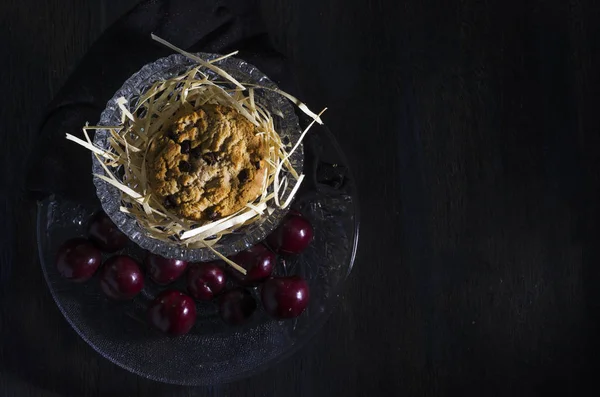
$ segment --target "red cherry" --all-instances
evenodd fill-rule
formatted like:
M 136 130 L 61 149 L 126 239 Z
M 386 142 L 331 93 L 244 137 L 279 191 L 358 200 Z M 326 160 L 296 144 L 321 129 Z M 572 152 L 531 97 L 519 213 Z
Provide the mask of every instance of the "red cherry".
M 239 325 L 247 321 L 252 315 L 256 309 L 257 305 L 255 300 L 247 290 L 241 288 L 237 288 L 226 292 L 219 298 L 219 313 L 224 322 L 230 325 Z
M 313 230 L 311 224 L 304 217 L 293 214 L 287 216 L 282 223 L 267 239 L 268 245 L 279 253 L 296 254 L 301 252 L 309 245 L 313 238 Z
M 261 296 L 263 306 L 268 314 L 278 319 L 294 318 L 298 316 L 304 311 L 308 304 L 309 300 L 309 289 L 308 285 L 304 279 L 298 276 L 291 276 L 287 277 L 278 277 L 269 279 L 262 285 Z
M 166 290 L 159 294 L 150 305 L 148 311 L 149 322 L 157 329 L 163 332 L 174 336 L 188 333 L 194 324 L 196 319 L 196 307 L 193 299 L 189 296 L 179 291 L 173 290 Z
M 226 278 L 223 269 L 214 263 L 211 262 L 192 265 L 188 273 L 187 282 L 187 288 L 189 293 L 197 300 L 209 300 L 222 291 L 225 286 Z
M 264 280 L 270 276 L 273 270 L 276 260 L 276 255 L 263 244 L 259 244 L 237 254 L 230 259 L 243 268 L 248 272 L 245 276 L 238 271 L 232 268 L 231 272 L 238 281 L 243 284 L 253 284 Z
M 88 231 L 90 240 L 100 249 L 106 252 L 113 253 L 123 248 L 128 244 L 129 240 L 125 234 L 121 232 L 108 216 L 105 212 L 101 211 L 94 215 L 89 224 Z
M 100 265 L 102 260 L 100 251 L 88 240 L 81 238 L 76 238 L 67 241 L 60 247 L 56 259 L 56 265 L 59 272 L 63 277 L 76 282 L 80 282 L 85 281 L 92 277 Z
M 102 289 L 107 296 L 113 299 L 120 300 L 130 299 L 136 296 L 142 289 L 144 285 L 144 277 L 139 265 L 133 258 L 123 255 L 118 255 L 112 257 L 107 260 L 101 272 L 100 284 Z
M 188 262 L 178 259 L 170 259 L 150 253 L 149 252 L 144 261 L 146 269 L 151 279 L 156 283 L 160 285 L 165 285 L 170 283 L 179 278 L 184 273 L 187 268 Z

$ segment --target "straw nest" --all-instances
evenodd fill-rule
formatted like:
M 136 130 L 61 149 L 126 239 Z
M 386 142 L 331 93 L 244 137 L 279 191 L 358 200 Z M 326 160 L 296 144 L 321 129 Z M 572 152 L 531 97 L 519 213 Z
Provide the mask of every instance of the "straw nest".
M 271 213 L 276 207 L 285 208 L 289 206 L 304 177 L 290 163 L 289 158 L 299 147 L 303 138 L 315 122 L 322 124 L 320 116 L 326 109 L 317 114 L 309 110 L 307 106 L 291 95 L 280 90 L 241 82 L 217 66 L 218 62 L 237 53 L 233 53 L 208 61 L 180 49 L 152 34 L 153 39 L 195 61 L 198 65 L 190 68 L 186 73 L 163 81 L 155 82 L 139 99 L 133 108 L 125 98 L 119 98 L 116 103 L 121 111 L 121 124 L 113 126 L 83 126 L 83 139 L 67 134 L 67 139 L 79 144 L 92 152 L 104 169 L 105 175 L 94 175 L 121 190 L 121 211 L 133 217 L 151 238 L 191 248 L 207 247 L 223 260 L 245 275 L 245 270 L 215 250 L 213 246 L 221 237 L 256 221 L 265 214 Z M 255 125 L 257 133 L 268 143 L 267 170 L 259 197 L 234 214 L 212 221 L 203 223 L 179 217 L 172 209 L 165 208 L 164 203 L 152 190 L 147 173 L 147 159 L 151 143 L 163 134 L 174 120 L 183 115 L 193 112 L 206 104 L 219 104 L 233 108 Z M 293 145 L 285 145 L 275 129 L 273 115 L 255 100 L 256 90 L 268 90 L 273 91 L 289 100 L 313 120 Z M 88 131 L 98 129 L 109 130 L 109 150 L 95 146 L 89 136 Z M 201 70 L 212 70 L 217 77 L 211 77 Z

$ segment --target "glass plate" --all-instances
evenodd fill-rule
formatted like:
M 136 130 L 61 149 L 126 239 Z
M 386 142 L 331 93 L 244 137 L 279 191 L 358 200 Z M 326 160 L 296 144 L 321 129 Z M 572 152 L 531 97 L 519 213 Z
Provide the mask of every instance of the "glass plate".
M 250 322 L 240 327 L 230 327 L 220 321 L 214 303 L 197 303 L 198 320 L 188 335 L 174 338 L 167 337 L 151 329 L 145 321 L 145 311 L 149 302 L 161 289 L 147 279 L 142 293 L 131 302 L 113 302 L 103 295 L 96 276 L 83 284 L 73 283 L 61 278 L 55 267 L 55 257 L 60 244 L 70 238 L 85 235 L 86 221 L 99 208 L 89 208 L 53 196 L 39 203 L 37 224 L 40 260 L 47 283 L 54 299 L 67 320 L 81 337 L 103 356 L 116 364 L 137 374 L 158 381 L 182 385 L 214 384 L 235 380 L 255 373 L 275 363 L 301 346 L 322 326 L 338 299 L 343 284 L 352 268 L 358 240 L 358 205 L 355 184 L 344 156 L 332 135 L 325 127 L 318 126 L 304 140 L 304 167 L 307 177 L 292 207 L 299 210 L 312 222 L 315 234 L 314 241 L 302 254 L 285 258 L 279 256 L 275 274 L 297 274 L 303 276 L 309 282 L 311 298 L 309 306 L 301 316 L 294 320 L 276 321 L 268 317 L 260 305 Z M 143 249 L 132 243 L 122 251 L 139 259 L 144 255 Z M 182 281 L 171 286 L 183 290 Z M 251 291 L 259 302 L 258 288 Z

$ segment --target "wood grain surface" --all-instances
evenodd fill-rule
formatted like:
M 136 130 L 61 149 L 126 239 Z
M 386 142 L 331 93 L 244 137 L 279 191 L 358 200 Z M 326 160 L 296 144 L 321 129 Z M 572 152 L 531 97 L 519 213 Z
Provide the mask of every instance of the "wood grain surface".
M 2 167 L 1 215 L 5 226 L 0 243 L 0 396 L 467 396 L 579 395 L 585 385 L 598 395 L 593 369 L 598 366 L 600 326 L 599 162 L 600 134 L 600 4 L 592 0 L 549 1 L 397 0 L 262 1 L 261 10 L 276 47 L 290 58 L 303 99 L 314 108 L 329 106 L 326 121 L 349 157 L 360 188 L 362 220 L 359 254 L 341 306 L 310 344 L 280 365 L 252 378 L 231 384 L 200 388 L 173 387 L 139 378 L 101 358 L 68 326 L 47 292 L 37 257 L 35 231 L 35 204 L 23 199 L 24 166 L 45 107 L 94 40 L 136 1 L 97 0 L 4 0 L 0 6 L 0 144 Z

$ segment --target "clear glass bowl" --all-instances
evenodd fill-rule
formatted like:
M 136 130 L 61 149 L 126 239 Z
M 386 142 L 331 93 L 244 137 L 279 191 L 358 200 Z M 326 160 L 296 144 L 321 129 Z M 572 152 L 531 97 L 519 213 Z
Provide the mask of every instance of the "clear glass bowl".
M 212 250 L 205 248 L 189 248 L 175 244 L 154 239 L 136 222 L 135 218 L 120 211 L 121 201 L 121 192 L 115 187 L 100 178 L 94 177 L 94 183 L 103 209 L 121 230 L 132 240 L 144 249 L 164 257 L 184 259 L 190 261 L 206 261 L 218 259 Z M 181 55 L 175 54 L 146 65 L 139 71 L 130 77 L 108 102 L 106 108 L 102 113 L 98 126 L 115 126 L 120 124 L 121 112 L 116 103 L 118 98 L 125 97 L 134 109 L 140 96 L 144 93 L 157 81 L 165 80 L 185 73 L 191 68 L 199 65 Z M 269 215 L 263 215 L 257 222 L 239 229 L 234 233 L 225 236 L 213 247 L 225 256 L 230 256 L 251 246 L 264 239 L 278 224 L 287 211 L 281 209 L 277 209 Z M 298 118 L 291 103 L 286 99 L 272 91 L 256 90 L 255 100 L 269 110 L 274 116 L 275 128 L 284 142 L 296 143 L 301 133 Z M 229 73 L 240 82 L 255 84 L 270 88 L 278 88 L 273 82 L 255 67 L 239 59 L 230 57 L 215 64 Z M 108 139 L 110 135 L 108 130 L 98 130 L 94 137 L 94 144 L 105 149 L 109 149 Z M 303 144 L 289 159 L 296 170 L 301 171 L 303 167 Z M 106 175 L 96 157 L 92 156 L 94 174 Z M 219 57 L 217 54 L 197 53 L 202 59 L 209 60 Z M 199 69 L 212 78 L 223 80 L 208 68 Z M 285 197 L 291 192 L 292 186 L 288 186 Z
M 161 289 L 148 280 L 141 294 L 130 302 L 113 302 L 103 295 L 96 276 L 83 284 L 72 283 L 62 278 L 55 267 L 55 259 L 59 246 L 67 239 L 85 235 L 87 220 L 98 208 L 88 208 L 53 196 L 38 204 L 38 240 L 41 265 L 51 293 L 62 313 L 78 334 L 100 354 L 116 364 L 139 375 L 158 381 L 182 385 L 206 385 L 232 381 L 258 372 L 282 359 L 303 345 L 324 323 L 338 301 L 344 283 L 353 266 L 358 239 L 359 218 L 356 188 L 344 156 L 332 135 L 325 127 L 319 126 L 307 136 L 304 142 L 304 162 L 307 178 L 293 205 L 309 219 L 314 228 L 315 238 L 307 250 L 296 256 L 278 259 L 275 273 L 281 275 L 297 274 L 305 278 L 309 284 L 311 297 L 309 305 L 305 312 L 295 320 L 276 321 L 268 317 L 260 305 L 250 322 L 240 327 L 231 327 L 224 324 L 218 316 L 215 303 L 197 303 L 198 319 L 190 333 L 182 337 L 170 338 L 155 331 L 147 325 L 145 312 L 148 304 Z M 131 243 L 123 252 L 141 260 L 145 252 L 138 246 Z M 180 281 L 170 287 L 184 289 Z M 258 289 L 252 289 L 253 294 L 259 302 Z

